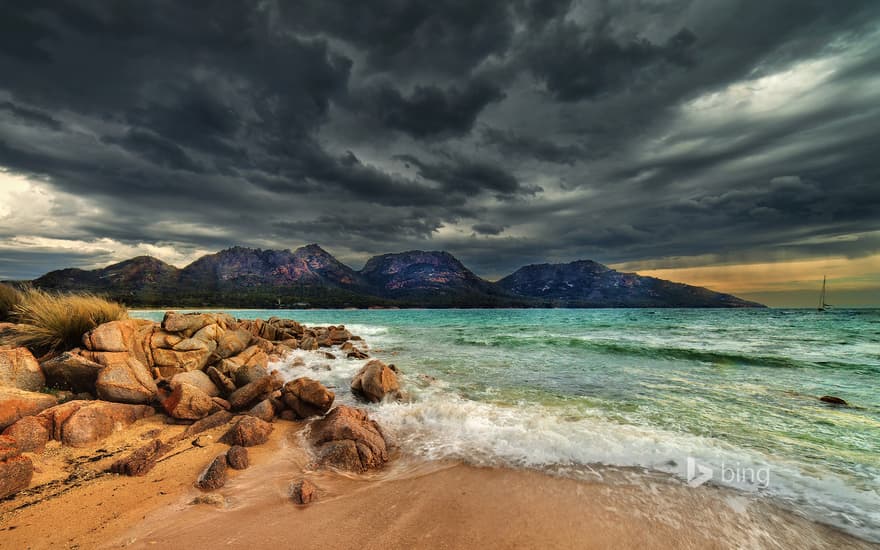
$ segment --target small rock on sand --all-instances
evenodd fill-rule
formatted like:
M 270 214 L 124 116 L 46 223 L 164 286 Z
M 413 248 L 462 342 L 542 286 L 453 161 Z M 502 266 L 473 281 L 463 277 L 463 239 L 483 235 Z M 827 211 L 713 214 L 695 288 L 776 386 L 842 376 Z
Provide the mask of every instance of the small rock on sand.
M 237 445 L 248 447 L 262 444 L 266 442 L 273 430 L 272 424 L 251 416 L 244 416 L 224 435 L 221 441 L 230 445 Z
M 214 493 L 209 493 L 211 494 L 201 495 L 197 497 L 190 502 L 191 505 L 197 505 L 201 504 L 208 505 L 221 508 L 226 506 L 226 499 L 222 495 Z
M 223 487 L 227 480 L 227 460 L 225 454 L 216 457 L 201 476 L 196 483 L 196 487 L 205 491 L 215 490 Z
M 312 482 L 307 479 L 303 478 L 291 484 L 290 489 L 290 495 L 292 500 L 299 505 L 306 505 L 317 499 L 317 487 Z
M 249 455 L 247 449 L 239 445 L 233 445 L 226 453 L 227 462 L 230 467 L 237 470 L 242 470 L 249 467 Z

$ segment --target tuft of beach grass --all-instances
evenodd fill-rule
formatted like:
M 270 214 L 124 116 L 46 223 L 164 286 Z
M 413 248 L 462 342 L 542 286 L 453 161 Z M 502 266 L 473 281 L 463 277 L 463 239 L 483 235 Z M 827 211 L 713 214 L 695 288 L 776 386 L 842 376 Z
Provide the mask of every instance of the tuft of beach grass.
M 21 303 L 22 295 L 20 291 L 13 287 L 5 284 L 0 283 L 0 322 L 7 322 L 11 320 L 15 307 Z
M 11 309 L 10 320 L 18 324 L 7 338 L 7 343 L 27 347 L 39 353 L 52 352 L 70 349 L 81 345 L 83 334 L 104 323 L 129 317 L 125 305 L 88 293 L 73 293 L 69 294 L 50 292 L 33 288 L 26 288 L 18 291 L 19 299 Z

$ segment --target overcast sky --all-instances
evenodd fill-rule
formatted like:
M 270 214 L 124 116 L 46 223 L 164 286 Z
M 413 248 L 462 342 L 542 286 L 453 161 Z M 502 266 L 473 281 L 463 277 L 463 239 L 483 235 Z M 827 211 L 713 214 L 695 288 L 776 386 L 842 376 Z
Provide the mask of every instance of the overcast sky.
M 92 267 L 147 253 L 181 266 L 201 254 L 234 245 L 289 249 L 315 241 L 357 269 L 372 254 L 413 249 L 447 249 L 479 274 L 492 279 L 527 263 L 587 259 L 764 298 L 776 291 L 809 293 L 825 271 L 857 304 L 880 300 L 880 1 L 775 0 L 467 1 L 460 0 L 135 2 L 35 1 L 2 3 L 0 54 L 0 278 L 23 279 L 66 266 Z

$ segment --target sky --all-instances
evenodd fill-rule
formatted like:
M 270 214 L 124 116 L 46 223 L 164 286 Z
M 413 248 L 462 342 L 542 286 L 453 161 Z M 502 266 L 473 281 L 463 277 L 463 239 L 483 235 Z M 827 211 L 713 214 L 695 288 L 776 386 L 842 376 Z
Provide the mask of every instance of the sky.
M 829 276 L 829 301 L 841 305 L 880 305 L 880 2 L 807 0 L 562 0 L 262 1 L 0 1 L 0 279 L 28 279 L 61 267 L 95 267 L 147 253 L 181 267 L 201 255 L 234 245 L 291 249 L 314 241 L 356 269 L 374 254 L 417 249 L 450 251 L 480 276 L 495 280 L 526 264 L 591 259 L 622 269 L 705 286 L 778 306 L 814 305 L 823 274 Z

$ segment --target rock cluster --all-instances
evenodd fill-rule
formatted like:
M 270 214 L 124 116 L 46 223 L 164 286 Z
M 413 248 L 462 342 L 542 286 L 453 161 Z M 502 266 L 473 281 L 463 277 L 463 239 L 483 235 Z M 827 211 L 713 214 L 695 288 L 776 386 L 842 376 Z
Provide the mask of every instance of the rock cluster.
M 83 447 L 105 438 L 113 433 L 122 429 L 136 421 L 154 414 L 154 409 L 148 406 L 98 401 L 75 400 L 48 408 L 36 415 L 24 418 L 7 428 L 3 433 L 14 437 L 23 443 L 27 450 L 40 449 L 50 440 L 56 440 L 73 447 Z
M 30 483 L 34 465 L 24 453 L 41 453 L 51 440 L 73 447 L 86 447 L 160 410 L 178 423 L 190 423 L 183 432 L 167 440 L 153 439 L 114 463 L 109 470 L 126 475 L 145 475 L 182 440 L 213 428 L 231 424 L 220 440 L 231 448 L 213 460 L 195 484 L 202 490 L 213 490 L 225 485 L 228 469 L 244 469 L 250 465 L 247 447 L 263 444 L 269 439 L 276 417 L 312 422 L 310 440 L 316 449 L 316 465 L 358 472 L 380 467 L 388 460 L 388 445 L 379 426 L 362 410 L 345 406 L 332 408 L 337 395 L 314 378 L 302 377 L 287 381 L 268 364 L 295 349 L 318 350 L 327 359 L 336 360 L 337 354 L 322 349 L 334 346 L 347 358 L 366 359 L 365 346 L 343 326 L 308 328 L 290 319 L 236 320 L 225 314 L 209 313 L 187 314 L 168 312 L 161 323 L 132 319 L 104 323 L 82 336 L 82 347 L 42 358 L 40 362 L 25 348 L 0 347 L 0 475 L 0 498 L 18 492 Z M 371 402 L 401 397 L 396 368 L 373 359 L 363 366 L 350 385 L 354 395 Z M 317 495 L 315 487 L 304 478 L 292 486 L 292 498 L 301 505 L 309 502 Z M 55 395 L 40 392 L 51 386 Z
M 83 336 L 83 348 L 68 351 L 47 359 L 40 365 L 25 348 L 0 350 L 0 366 L 10 366 L 0 369 L 0 386 L 35 392 L 46 385 L 74 392 L 88 392 L 103 400 L 131 404 L 146 404 L 161 402 L 166 413 L 183 421 L 203 418 L 227 404 L 234 410 L 250 409 L 279 389 L 284 381 L 267 369 L 270 359 L 278 359 L 295 348 L 314 349 L 351 343 L 352 334 L 342 326 L 308 328 L 293 320 L 276 318 L 265 320 L 236 320 L 227 314 L 211 313 L 184 314 L 168 311 L 161 323 L 135 319 L 120 320 L 102 324 Z M 38 399 L 24 408 L 25 414 L 0 417 L 1 428 L 20 418 L 52 405 Z M 34 397 L 23 394 L 18 397 L 22 400 Z M 267 407 L 257 412 L 267 416 Z

